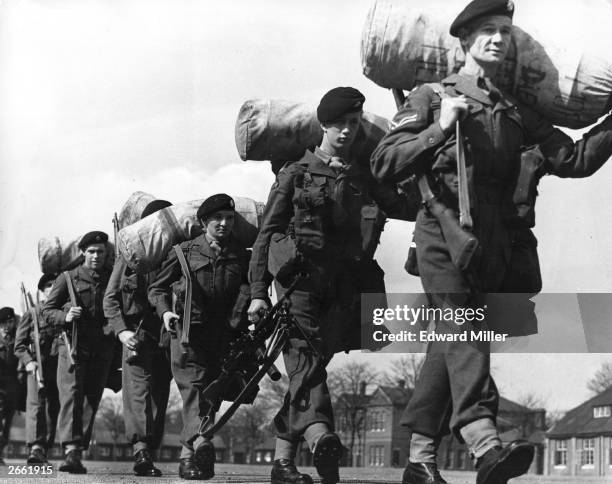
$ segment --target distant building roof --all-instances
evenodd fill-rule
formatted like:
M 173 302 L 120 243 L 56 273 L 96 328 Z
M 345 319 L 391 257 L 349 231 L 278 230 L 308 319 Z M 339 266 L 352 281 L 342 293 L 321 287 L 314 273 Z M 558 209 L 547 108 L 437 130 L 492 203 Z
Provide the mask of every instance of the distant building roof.
M 543 409 L 537 409 L 531 408 L 524 406 L 500 396 L 499 399 L 499 411 L 510 412 L 522 413 L 526 413 L 545 410 Z
M 406 406 L 411 396 L 412 396 L 413 390 L 407 387 L 393 386 L 379 386 L 380 390 L 385 393 L 391 401 L 394 406 Z
M 567 412 L 565 416 L 557 422 L 551 430 L 546 435 L 550 438 L 556 438 L 577 436 L 612 435 L 612 416 L 596 418 L 594 416 L 594 407 L 607 406 L 612 406 L 612 387 Z

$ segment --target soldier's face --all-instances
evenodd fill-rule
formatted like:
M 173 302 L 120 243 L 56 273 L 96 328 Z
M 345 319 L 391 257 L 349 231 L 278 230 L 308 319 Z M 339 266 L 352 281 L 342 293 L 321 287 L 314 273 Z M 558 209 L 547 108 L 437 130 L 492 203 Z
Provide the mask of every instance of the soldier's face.
M 85 250 L 81 251 L 84 257 L 84 261 L 83 265 L 90 269 L 97 270 L 102 268 L 106 260 L 107 252 L 105 243 L 96 243 L 88 246 Z
M 360 111 L 355 113 L 348 113 L 340 117 L 333 121 L 322 124 L 324 133 L 327 138 L 330 145 L 337 150 L 341 152 L 351 147 L 356 138 L 361 123 L 362 115 Z
M 0 335 L 3 339 L 7 339 L 8 335 L 10 334 L 12 330 L 15 326 L 15 318 L 12 317 L 5 320 L 1 323 L 0 324 Z
M 461 41 L 466 50 L 466 55 L 471 57 L 480 65 L 497 65 L 503 62 L 508 52 L 511 42 L 512 21 L 509 17 L 501 15 L 487 16 L 478 21 L 472 28 L 470 33 Z
M 235 221 L 235 212 L 232 210 L 222 210 L 212 214 L 204 220 L 207 234 L 213 239 L 222 241 L 227 239 L 231 234 Z

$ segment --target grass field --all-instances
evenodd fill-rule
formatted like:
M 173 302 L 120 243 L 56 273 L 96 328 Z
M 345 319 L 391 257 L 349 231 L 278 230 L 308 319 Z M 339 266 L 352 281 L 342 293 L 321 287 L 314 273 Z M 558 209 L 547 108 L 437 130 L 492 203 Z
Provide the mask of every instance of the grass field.
M 158 465 L 165 475 L 160 478 L 137 478 L 132 473 L 130 462 L 115 462 L 85 461 L 84 463 L 88 469 L 88 475 L 74 475 L 63 473 L 58 473 L 52 478 L 25 477 L 21 475 L 12 477 L 7 475 L 8 467 L 0 468 L 0 482 L 9 484 L 24 483 L 76 483 L 81 484 L 90 483 L 94 484 L 117 483 L 147 483 L 164 484 L 180 482 L 187 482 L 179 478 L 177 472 L 177 464 L 162 463 Z M 206 482 L 217 483 L 264 483 L 269 482 L 270 466 L 258 466 L 227 464 L 217 464 L 216 469 L 216 477 Z M 402 469 L 376 468 L 341 468 L 341 483 L 384 484 L 401 483 Z M 540 476 L 526 476 L 511 481 L 512 484 L 581 484 L 612 483 L 612 478 L 567 478 Z M 475 484 L 475 474 L 471 472 L 444 472 L 444 476 L 450 484 Z M 316 473 L 313 468 L 304 468 L 300 471 L 309 472 L 315 477 Z M 23 463 L 9 459 L 6 464 L 13 465 Z

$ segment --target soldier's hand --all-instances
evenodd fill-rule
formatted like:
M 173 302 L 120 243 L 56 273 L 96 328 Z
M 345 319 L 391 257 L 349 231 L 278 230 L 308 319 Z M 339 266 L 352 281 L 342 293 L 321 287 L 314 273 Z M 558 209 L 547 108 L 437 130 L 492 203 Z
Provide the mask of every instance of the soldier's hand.
M 124 330 L 119 333 L 118 337 L 122 344 L 125 345 L 128 350 L 136 351 L 138 343 L 135 337 L 135 332 L 128 330 Z
M 249 307 L 247 311 L 248 317 L 249 322 L 256 323 L 260 320 L 260 313 L 268 309 L 268 305 L 266 301 L 262 299 L 253 299 L 251 302 Z
M 66 315 L 65 319 L 67 323 L 69 323 L 76 319 L 78 320 L 82 315 L 82 311 L 83 311 L 81 307 L 77 306 L 78 307 L 71 307 Z
M 25 365 L 25 369 L 28 373 L 33 374 L 34 374 L 37 368 L 37 362 L 32 360 Z
M 179 315 L 170 311 L 166 311 L 163 315 L 162 317 L 165 329 L 169 332 L 173 332 L 175 331 L 174 327 L 174 323 L 180 319 Z
M 458 97 L 449 97 L 441 100 L 441 104 L 439 122 L 440 126 L 445 133 L 449 134 L 453 131 L 457 121 L 464 118 L 467 114 L 469 110 L 469 107 L 466 96 L 463 95 Z

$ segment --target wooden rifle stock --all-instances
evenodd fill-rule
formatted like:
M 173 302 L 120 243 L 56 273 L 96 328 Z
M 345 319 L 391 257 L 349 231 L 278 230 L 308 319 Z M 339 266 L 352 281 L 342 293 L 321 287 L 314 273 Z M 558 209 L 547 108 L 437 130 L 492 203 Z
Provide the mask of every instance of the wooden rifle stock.
M 26 310 L 31 312 L 32 317 L 32 321 L 34 337 L 33 343 L 37 365 L 35 372 L 35 376 L 39 390 L 44 389 L 44 381 L 42 369 L 42 360 L 40 346 L 39 322 L 37 309 L 32 298 L 31 294 L 27 292 L 22 281 L 21 286 L 22 295 L 24 299 Z

